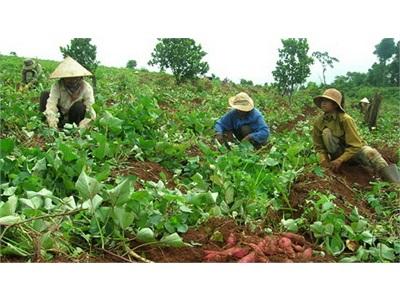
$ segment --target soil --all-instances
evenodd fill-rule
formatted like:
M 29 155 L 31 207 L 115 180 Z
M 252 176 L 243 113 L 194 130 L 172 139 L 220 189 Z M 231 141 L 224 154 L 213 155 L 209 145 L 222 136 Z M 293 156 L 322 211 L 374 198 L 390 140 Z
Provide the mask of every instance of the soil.
M 37 147 L 41 149 L 42 150 L 46 149 L 46 143 L 45 139 L 41 136 L 35 134 L 35 135 L 32 136 L 32 138 L 25 140 L 23 143 L 24 146 L 29 148 L 33 147 Z
M 297 209 L 294 213 L 294 217 L 300 217 L 303 211 L 306 199 L 310 199 L 309 195 L 310 191 L 318 191 L 325 194 L 331 194 L 337 196 L 334 201 L 337 206 L 343 209 L 346 213 L 350 213 L 352 208 L 349 204 L 358 207 L 359 213 L 362 215 L 373 219 L 375 214 L 373 209 L 369 206 L 367 202 L 362 200 L 357 199 L 355 191 L 358 189 L 366 189 L 370 188 L 369 181 L 373 179 L 373 172 L 370 170 L 358 165 L 352 166 L 344 164 L 341 169 L 340 173 L 334 173 L 330 171 L 326 171 L 326 175 L 322 178 L 313 173 L 308 173 L 300 176 L 292 187 L 289 199 L 292 208 Z
M 222 251 L 230 234 L 234 233 L 240 242 L 259 242 L 265 235 L 261 230 L 251 231 L 244 226 L 236 224 L 234 220 L 223 218 L 212 218 L 196 229 L 190 229 L 187 233 L 183 235 L 183 240 L 188 243 L 192 243 L 193 247 L 174 248 L 144 247 L 137 250 L 140 255 L 155 262 L 183 262 L 187 263 L 192 262 L 204 262 L 205 250 L 209 250 Z M 293 259 L 293 262 L 328 262 L 335 260 L 331 257 L 324 257 L 316 256 L 307 260 L 301 259 Z M 280 255 L 267 256 L 271 262 L 288 262 L 288 257 L 280 253 Z M 216 231 L 219 231 L 223 237 L 223 241 L 213 241 L 211 238 Z M 307 242 L 307 245 L 316 250 L 320 249 Z
M 173 181 L 173 174 L 169 171 L 160 165 L 154 162 L 133 161 L 129 161 L 122 164 L 116 168 L 112 170 L 112 177 L 119 176 L 125 176 L 134 175 L 138 177 L 143 180 L 148 181 L 158 182 L 161 178 L 159 173 L 164 173 L 167 179 L 166 186 L 169 188 L 175 188 L 175 184 Z M 141 186 L 139 182 L 134 186 L 137 188 Z
M 107 106 L 111 106 L 115 105 L 118 101 L 116 99 L 110 98 L 108 99 L 107 99 L 105 103 L 106 105 Z
M 399 151 L 398 153 L 399 147 L 391 147 L 387 146 L 373 145 L 379 152 L 388 163 L 394 163 L 396 164 L 399 160 Z
M 201 156 L 203 156 L 203 154 L 200 149 L 199 149 L 197 145 L 192 145 L 191 147 L 186 150 L 186 153 L 188 157 Z
M 303 110 L 301 114 L 297 115 L 294 119 L 284 123 L 278 125 L 275 131 L 279 133 L 280 132 L 288 131 L 293 129 L 299 121 L 303 121 L 316 113 L 317 107 L 313 106 L 306 106 Z
M 188 101 L 190 105 L 198 107 L 196 106 L 198 106 L 202 105 L 204 100 L 204 99 L 197 97 L 198 98 L 194 98 Z

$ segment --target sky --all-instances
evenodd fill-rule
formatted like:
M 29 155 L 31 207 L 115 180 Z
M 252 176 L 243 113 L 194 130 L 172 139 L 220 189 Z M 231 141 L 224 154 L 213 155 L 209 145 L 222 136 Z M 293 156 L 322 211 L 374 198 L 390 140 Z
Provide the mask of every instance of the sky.
M 272 73 L 278 59 L 278 50 L 281 46 L 281 39 L 307 37 L 310 46 L 309 55 L 314 51 L 326 51 L 332 56 L 338 58 L 340 62 L 326 72 L 327 82 L 331 82 L 336 75 L 343 75 L 350 71 L 365 72 L 377 59 L 373 53 L 375 45 L 384 37 L 393 37 L 400 40 L 397 14 L 399 6 L 396 1 L 384 0 L 377 2 L 341 0 L 327 2 L 306 0 L 302 1 L 286 0 L 274 1 L 242 0 L 218 1 L 148 0 L 139 2 L 118 0 L 108 1 L 84 1 L 70 0 L 66 2 L 13 0 L 1 4 L 0 30 L 1 34 L 0 53 L 7 54 L 14 50 L 19 56 L 61 60 L 60 46 L 66 46 L 74 37 L 90 37 L 97 48 L 97 57 L 103 65 L 109 66 L 124 67 L 129 59 L 136 59 L 138 66 L 153 70 L 158 69 L 147 65 L 159 37 L 189 37 L 195 39 L 207 53 L 204 59 L 210 66 L 209 74 L 213 73 L 222 78 L 228 78 L 237 82 L 243 78 L 261 84 L 273 81 Z M 310 81 L 320 82 L 322 78 L 322 68 L 316 62 L 311 69 Z

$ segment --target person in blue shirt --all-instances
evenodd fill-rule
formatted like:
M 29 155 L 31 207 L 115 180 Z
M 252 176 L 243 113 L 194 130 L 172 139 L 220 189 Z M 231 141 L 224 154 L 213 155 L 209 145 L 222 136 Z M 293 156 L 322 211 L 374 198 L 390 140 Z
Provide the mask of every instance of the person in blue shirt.
M 233 142 L 233 135 L 240 141 L 249 141 L 257 149 L 258 149 L 265 145 L 269 136 L 269 126 L 266 124 L 262 115 L 258 109 L 254 108 L 254 102 L 247 93 L 242 92 L 229 99 L 229 104 L 233 109 L 220 118 L 215 125 L 216 138 L 220 143 Z

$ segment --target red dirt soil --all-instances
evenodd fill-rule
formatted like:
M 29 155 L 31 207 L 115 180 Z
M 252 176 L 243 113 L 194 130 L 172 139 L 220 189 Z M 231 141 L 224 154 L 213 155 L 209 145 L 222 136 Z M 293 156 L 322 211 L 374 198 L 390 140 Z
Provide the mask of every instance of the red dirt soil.
M 134 175 L 138 177 L 143 180 L 148 181 L 158 182 L 161 178 L 159 173 L 165 173 L 167 180 L 166 186 L 169 188 L 174 188 L 175 184 L 172 179 L 174 175 L 169 171 L 160 165 L 154 162 L 131 161 L 127 161 L 116 168 L 112 170 L 112 177 L 119 176 L 125 176 Z
M 340 174 L 335 174 L 329 171 L 326 171 L 326 175 L 322 178 L 312 173 L 304 174 L 297 179 L 291 190 L 289 198 L 292 208 L 297 209 L 294 213 L 294 217 L 299 217 L 302 213 L 306 199 L 309 199 L 309 193 L 312 191 L 317 191 L 326 194 L 331 194 L 336 195 L 335 204 L 342 208 L 346 213 L 350 213 L 352 209 L 349 204 L 358 207 L 360 214 L 372 218 L 375 214 L 373 209 L 369 206 L 367 202 L 357 199 L 354 188 L 360 188 L 364 189 L 369 187 L 369 181 L 372 177 L 368 170 L 366 172 L 362 166 L 344 166 Z
M 292 130 L 296 125 L 299 121 L 303 121 L 310 116 L 315 114 L 317 107 L 311 106 L 305 106 L 301 114 L 297 115 L 294 119 L 286 122 L 279 125 L 278 126 L 275 131 L 279 133 L 280 132 Z

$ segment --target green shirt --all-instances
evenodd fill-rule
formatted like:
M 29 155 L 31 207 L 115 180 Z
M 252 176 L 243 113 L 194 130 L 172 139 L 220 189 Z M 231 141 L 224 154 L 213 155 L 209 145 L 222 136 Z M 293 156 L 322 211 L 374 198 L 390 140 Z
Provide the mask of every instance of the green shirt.
M 315 121 L 312 134 L 314 145 L 317 152 L 321 155 L 327 156 L 328 152 L 324 145 L 322 138 L 322 130 L 326 128 L 330 129 L 333 135 L 339 138 L 340 142 L 345 148 L 344 153 L 337 159 L 343 162 L 348 160 L 352 158 L 365 144 L 358 133 L 357 128 L 354 121 L 352 117 L 345 113 L 339 112 L 333 113 L 326 113 L 322 115 Z

